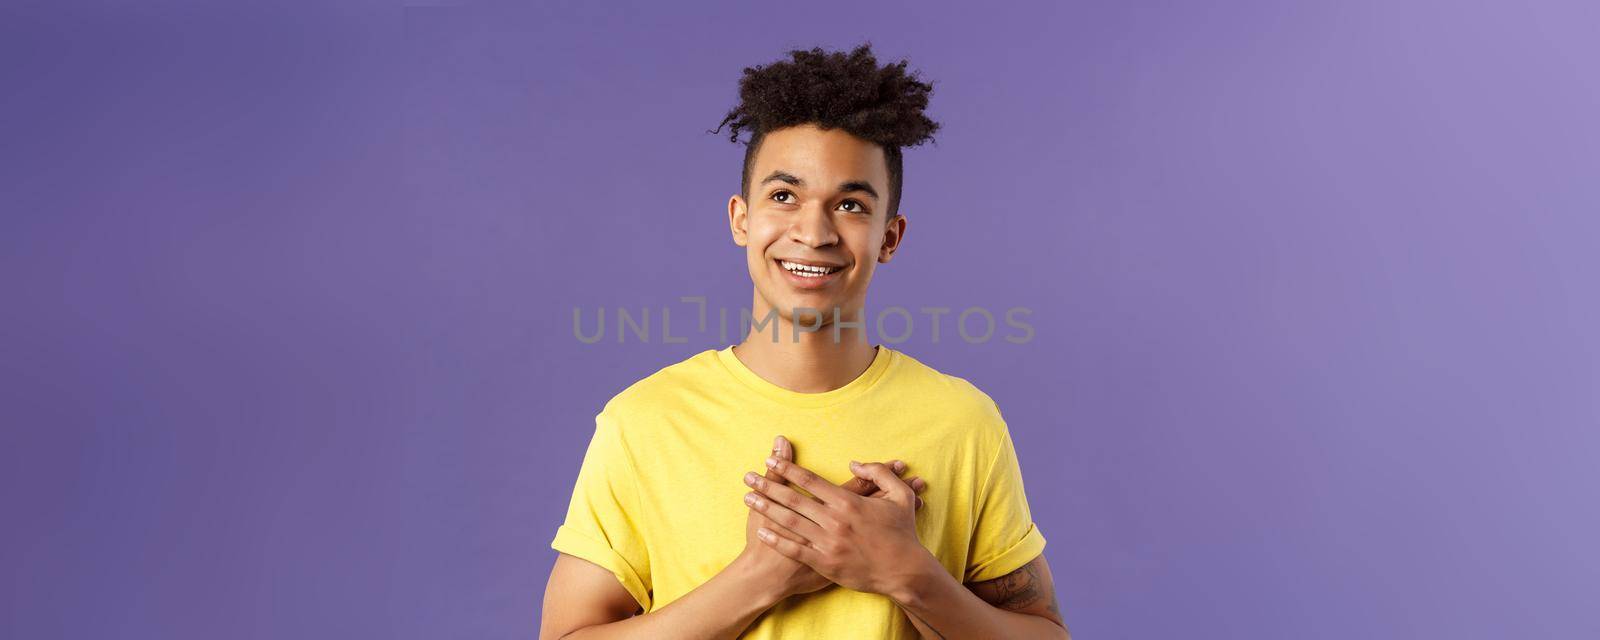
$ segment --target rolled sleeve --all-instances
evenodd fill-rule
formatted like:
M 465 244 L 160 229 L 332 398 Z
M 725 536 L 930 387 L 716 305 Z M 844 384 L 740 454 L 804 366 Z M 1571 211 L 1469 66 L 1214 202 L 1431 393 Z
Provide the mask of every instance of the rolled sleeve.
M 980 582 L 1004 576 L 1020 568 L 1039 556 L 1045 548 L 1046 540 L 1032 518 L 1024 487 L 1020 466 L 1009 431 L 1002 422 L 1000 429 L 1003 436 L 979 496 L 979 505 L 965 572 L 965 582 Z
M 641 518 L 636 472 L 618 424 L 606 412 L 596 415 L 596 428 L 582 462 L 564 522 L 558 529 L 550 544 L 551 548 L 598 565 L 612 572 L 646 612 L 651 611 L 652 597 L 650 561 L 645 536 L 639 525 Z
M 555 538 L 551 542 L 551 549 L 588 561 L 612 572 L 623 586 L 635 599 L 644 611 L 651 611 L 651 591 L 641 576 L 627 560 L 604 541 L 596 539 L 571 526 L 563 525 L 558 528 Z

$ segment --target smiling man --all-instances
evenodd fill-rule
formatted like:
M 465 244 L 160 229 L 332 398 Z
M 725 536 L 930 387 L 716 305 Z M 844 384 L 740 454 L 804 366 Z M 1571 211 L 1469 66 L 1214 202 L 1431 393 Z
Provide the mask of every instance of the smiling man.
M 994 400 L 965 380 L 933 369 L 902 352 L 868 342 L 863 319 L 869 285 L 878 266 L 890 263 L 906 236 L 907 218 L 900 211 L 904 149 L 928 141 L 939 126 L 923 114 L 932 86 L 905 72 L 905 62 L 880 67 L 867 44 L 847 53 L 795 50 L 789 60 L 744 70 L 739 103 L 724 119 L 736 143 L 741 130 L 749 132 L 739 193 L 727 202 L 731 237 L 743 250 L 753 286 L 752 328 L 738 345 L 706 351 L 657 371 L 614 396 L 598 414 L 568 510 L 550 546 L 560 553 L 546 588 L 541 638 L 1069 638 L 1056 605 L 1042 534 L 1031 518 L 1013 440 Z

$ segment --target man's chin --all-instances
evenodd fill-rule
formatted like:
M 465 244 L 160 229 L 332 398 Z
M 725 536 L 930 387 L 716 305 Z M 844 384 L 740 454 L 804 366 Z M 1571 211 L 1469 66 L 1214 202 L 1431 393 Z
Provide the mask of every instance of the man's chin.
M 808 318 L 820 317 L 825 322 L 831 321 L 838 306 L 823 302 L 811 301 L 793 301 L 789 304 L 775 307 L 779 317 L 792 323 L 808 325 L 816 322 Z M 843 311 L 839 310 L 840 317 L 843 317 Z
M 860 309 L 853 306 L 842 292 L 798 292 L 784 289 L 784 283 L 768 283 L 776 286 L 777 295 L 767 295 L 769 290 L 757 286 L 757 293 L 761 301 L 769 310 L 769 316 L 803 328 L 813 326 L 815 321 L 797 321 L 796 316 L 804 317 L 816 313 L 820 313 L 823 323 L 832 323 L 836 312 L 839 319 L 844 320 L 861 315 Z M 752 317 L 755 323 L 762 323 L 763 317 Z
M 836 321 L 848 322 L 855 316 L 861 315 L 859 311 L 851 311 L 841 303 L 834 301 L 808 300 L 788 300 L 781 306 L 774 306 L 773 309 L 777 311 L 777 316 L 787 323 L 803 331 L 815 327 L 822 330 Z

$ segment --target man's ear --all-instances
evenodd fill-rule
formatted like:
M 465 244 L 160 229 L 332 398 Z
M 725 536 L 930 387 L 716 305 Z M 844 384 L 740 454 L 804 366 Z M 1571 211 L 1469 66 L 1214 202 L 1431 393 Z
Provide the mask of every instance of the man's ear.
M 728 206 L 730 228 L 735 244 L 742 247 L 747 245 L 747 222 L 747 209 L 746 204 L 740 195 L 735 194 L 730 198 Z
M 899 214 L 887 221 L 885 234 L 878 258 L 878 263 L 888 263 L 892 258 L 904 237 L 907 224 L 905 214 Z

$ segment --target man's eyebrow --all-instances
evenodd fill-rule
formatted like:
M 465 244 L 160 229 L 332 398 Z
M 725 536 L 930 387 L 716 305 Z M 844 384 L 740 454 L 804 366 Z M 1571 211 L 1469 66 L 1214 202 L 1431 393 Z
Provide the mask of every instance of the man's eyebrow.
M 851 192 L 864 192 L 874 199 L 879 199 L 879 195 L 869 182 L 862 180 L 850 180 L 840 184 L 838 189 L 840 193 Z M 760 186 L 773 181 L 781 181 L 796 186 L 805 186 L 803 180 L 782 170 L 778 170 L 773 172 L 760 182 Z

